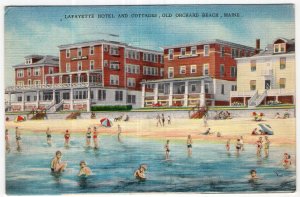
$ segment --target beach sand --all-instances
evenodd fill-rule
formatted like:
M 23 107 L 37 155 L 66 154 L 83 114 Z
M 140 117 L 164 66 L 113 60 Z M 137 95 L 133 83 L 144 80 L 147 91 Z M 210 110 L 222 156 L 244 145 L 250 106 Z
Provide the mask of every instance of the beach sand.
M 271 141 L 272 145 L 280 145 L 295 146 L 296 138 L 296 118 L 284 119 L 265 119 L 261 122 L 256 122 L 250 118 L 236 118 L 229 120 L 208 120 L 208 127 L 203 126 L 203 119 L 172 119 L 171 125 L 168 125 L 165 121 L 165 127 L 156 127 L 156 119 L 143 119 L 131 120 L 128 122 L 113 122 L 113 126 L 110 128 L 101 127 L 100 124 L 99 119 L 88 119 L 66 120 L 61 119 L 41 120 L 28 120 L 24 122 L 15 123 L 14 121 L 9 121 L 5 123 L 6 128 L 13 129 L 17 126 L 21 129 L 23 136 L 27 132 L 45 132 L 46 128 L 49 127 L 53 133 L 62 133 L 68 128 L 74 135 L 82 133 L 84 135 L 88 127 L 99 126 L 98 130 L 100 134 L 111 135 L 117 135 L 117 125 L 120 124 L 122 131 L 122 136 L 133 136 L 158 139 L 163 140 L 169 139 L 176 140 L 186 140 L 188 134 L 192 135 L 193 141 L 201 141 L 217 143 L 224 143 L 230 138 L 232 143 L 235 143 L 237 137 L 243 136 L 245 142 L 243 143 L 254 144 L 260 135 L 256 136 L 251 135 L 251 131 L 260 123 L 270 124 L 275 134 L 268 137 Z M 201 135 L 209 127 L 212 132 L 216 132 L 212 135 Z M 221 133 L 221 137 L 216 136 L 217 131 Z

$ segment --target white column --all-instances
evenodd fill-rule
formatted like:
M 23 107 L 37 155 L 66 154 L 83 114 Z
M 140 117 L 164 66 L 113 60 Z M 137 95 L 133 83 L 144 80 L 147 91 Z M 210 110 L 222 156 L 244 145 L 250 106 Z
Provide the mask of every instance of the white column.
M 54 85 L 54 76 L 52 76 L 52 88 Z
M 246 96 L 245 98 L 244 96 L 243 101 L 244 106 L 246 106 Z M 231 100 L 229 101 L 231 102 Z M 229 104 L 231 105 L 231 103 Z
M 87 77 L 88 87 L 90 83 L 90 73 L 87 73 Z
M 187 107 L 188 105 L 188 81 L 185 81 L 185 87 L 184 98 L 184 102 L 183 106 Z
M 200 107 L 206 106 L 205 105 L 205 84 L 203 79 L 201 82 L 201 87 L 200 102 Z
M 59 82 L 61 85 L 62 81 L 62 75 L 60 75 L 59 78 Z
M 53 97 L 52 102 L 55 103 L 55 90 L 53 90 Z
M 9 91 L 8 96 L 8 104 L 10 107 L 11 103 L 11 93 Z
M 77 76 L 77 82 L 80 83 L 80 72 Z
M 144 104 L 145 102 L 145 85 L 143 82 L 142 86 L 142 90 L 141 101 L 141 106 L 142 108 L 146 105 Z
M 155 104 L 158 103 L 158 83 L 155 83 L 154 90 L 154 102 Z
M 173 82 L 170 82 L 169 85 L 169 100 L 168 98 L 169 102 L 169 106 L 172 106 L 173 104 Z
M 40 107 L 39 106 L 39 91 L 37 91 L 36 94 L 37 99 L 36 100 L 36 108 Z
M 88 90 L 87 101 L 87 112 L 90 112 L 90 109 L 91 105 L 90 107 L 91 103 L 91 94 L 90 93 L 91 89 L 89 87 L 88 89 L 87 92 Z
M 73 110 L 73 88 L 69 89 L 71 90 L 70 93 L 70 110 Z
M 25 94 L 26 93 L 22 92 L 22 98 L 21 111 L 25 111 Z

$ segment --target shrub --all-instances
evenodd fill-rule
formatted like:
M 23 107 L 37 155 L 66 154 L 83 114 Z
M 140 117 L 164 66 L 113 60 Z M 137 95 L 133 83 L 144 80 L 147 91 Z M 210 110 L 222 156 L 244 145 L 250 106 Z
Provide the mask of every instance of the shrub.
M 132 109 L 132 105 L 116 105 L 112 106 L 108 105 L 109 106 L 93 106 L 91 107 L 91 111 L 130 111 Z

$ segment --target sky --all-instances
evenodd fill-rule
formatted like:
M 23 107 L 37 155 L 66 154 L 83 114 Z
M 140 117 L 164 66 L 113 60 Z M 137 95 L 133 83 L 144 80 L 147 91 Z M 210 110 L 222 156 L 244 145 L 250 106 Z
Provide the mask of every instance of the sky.
M 255 41 L 258 37 L 261 41 L 261 49 L 278 37 L 291 38 L 295 38 L 295 13 L 294 6 L 290 4 L 279 4 L 275 5 L 176 5 L 162 6 L 80 6 L 16 7 L 6 7 L 4 19 L 4 43 L 5 47 L 4 52 L 5 63 L 4 67 L 5 81 L 5 86 L 14 85 L 14 74 L 12 66 L 24 62 L 24 57 L 31 54 L 59 56 L 58 45 L 103 39 L 124 42 L 134 46 L 156 50 L 161 50 L 165 46 L 196 42 L 204 40 L 219 39 L 255 47 Z M 95 18 L 74 19 L 66 18 L 67 15 L 93 14 Z M 134 14 L 157 14 L 157 17 L 145 18 L 130 17 Z M 175 15 L 184 13 L 198 13 L 200 17 L 177 17 Z M 218 13 L 219 17 L 202 17 L 202 13 Z M 98 18 L 98 14 L 113 14 L 115 18 Z M 239 13 L 240 17 L 224 17 L 224 13 Z M 119 18 L 119 13 L 123 16 L 129 16 L 126 18 Z M 108 35 L 115 33 L 118 37 Z M 171 17 L 162 17 L 171 15 Z

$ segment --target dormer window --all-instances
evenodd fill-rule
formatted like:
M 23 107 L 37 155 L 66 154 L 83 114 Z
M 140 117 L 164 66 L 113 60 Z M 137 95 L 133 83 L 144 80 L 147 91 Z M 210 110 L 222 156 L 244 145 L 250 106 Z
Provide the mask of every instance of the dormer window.
M 185 56 L 186 54 L 186 48 L 181 48 L 181 56 Z
M 77 56 L 80 57 L 82 56 L 82 48 L 78 48 L 77 52 Z
M 25 65 L 33 64 L 32 63 L 32 59 L 25 59 Z
M 286 51 L 286 44 L 285 40 L 279 39 L 277 39 L 274 43 L 274 53 L 285 53 Z

